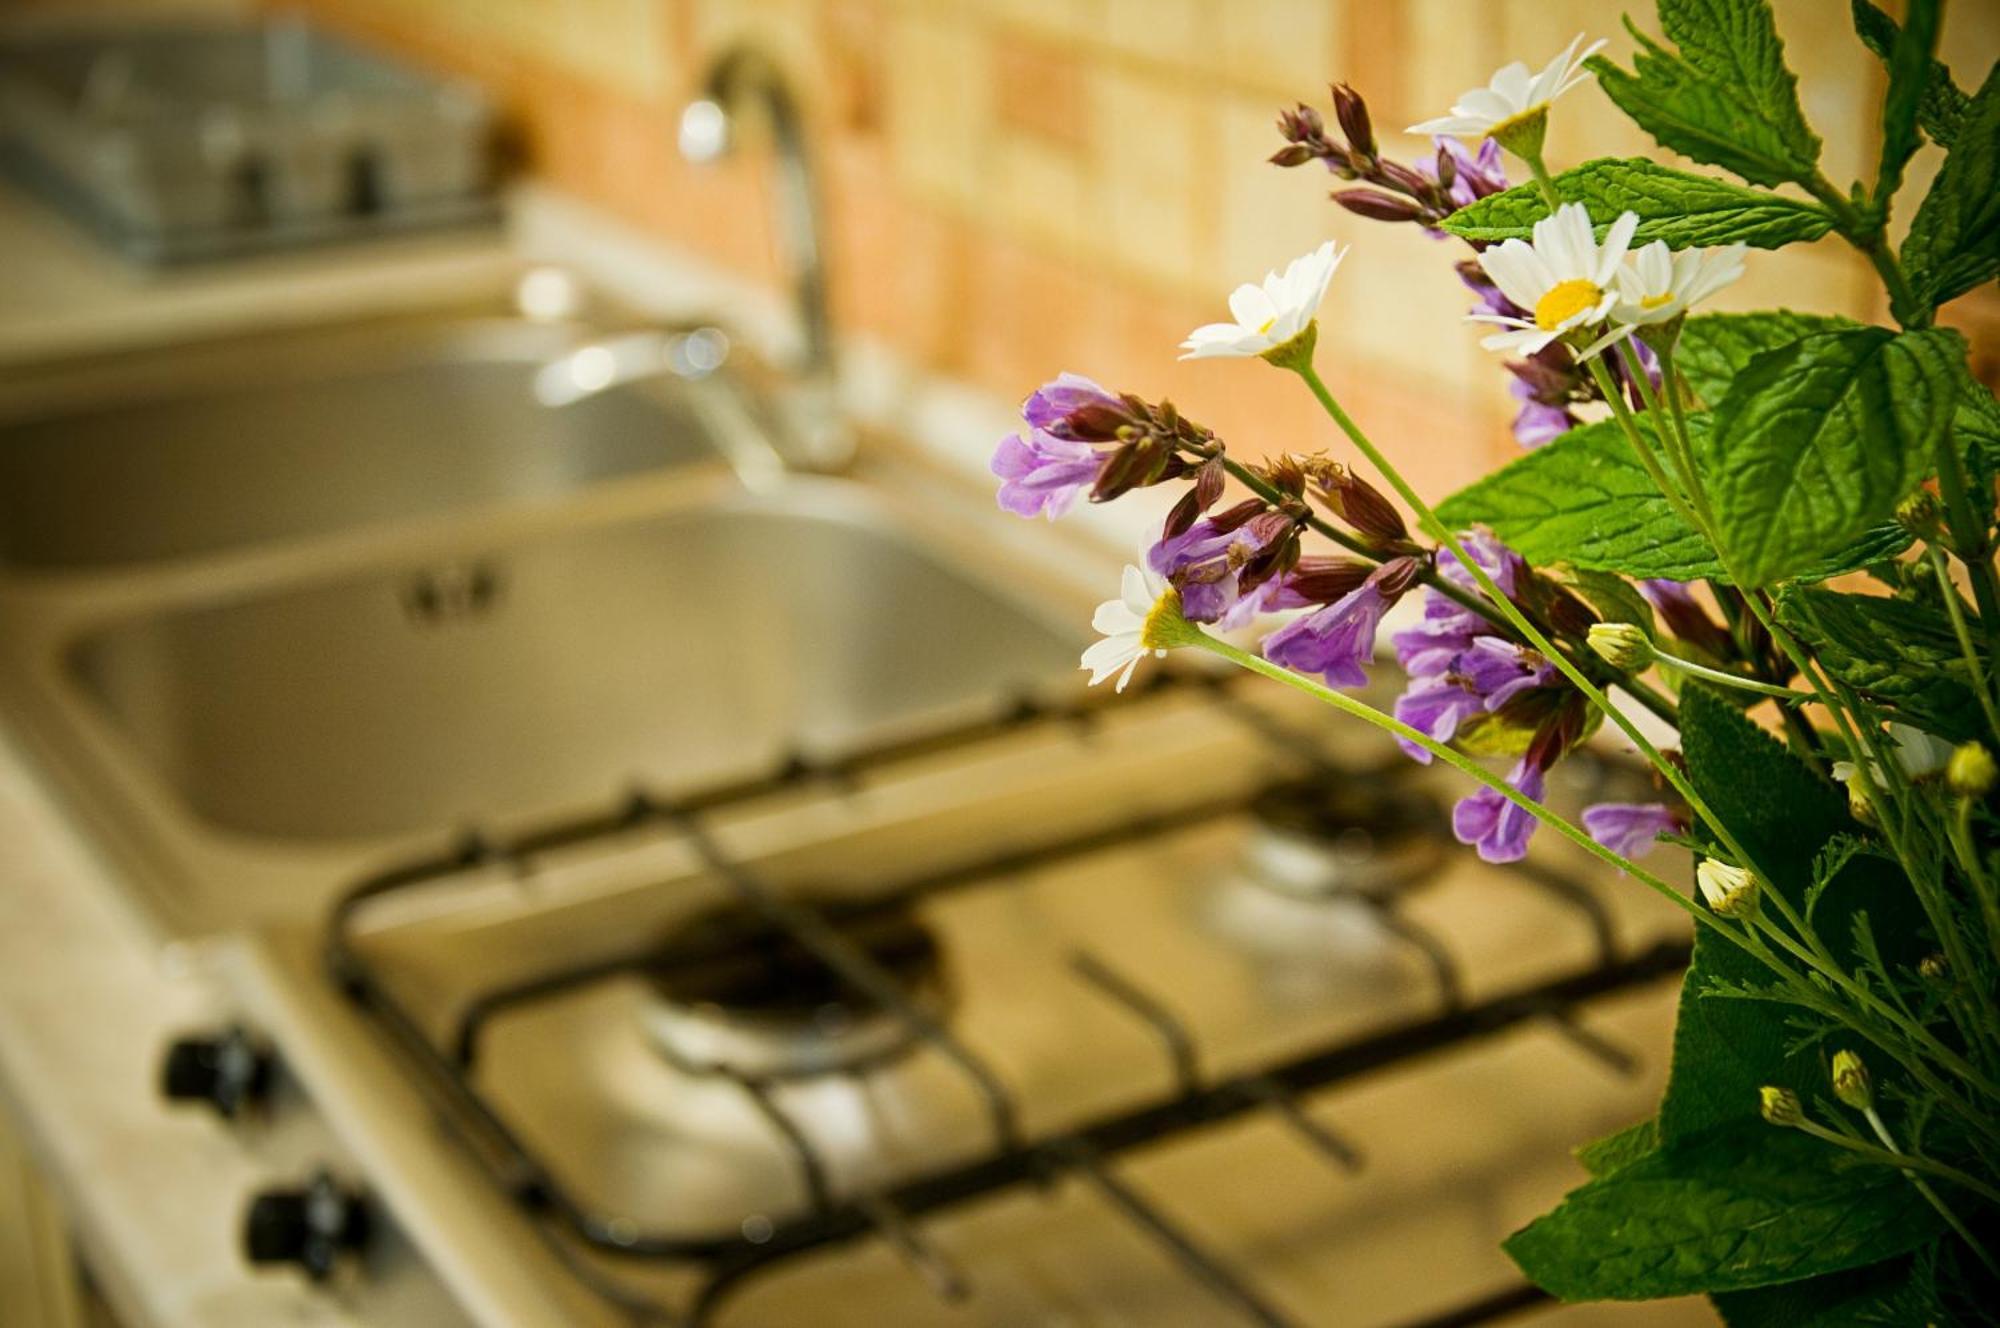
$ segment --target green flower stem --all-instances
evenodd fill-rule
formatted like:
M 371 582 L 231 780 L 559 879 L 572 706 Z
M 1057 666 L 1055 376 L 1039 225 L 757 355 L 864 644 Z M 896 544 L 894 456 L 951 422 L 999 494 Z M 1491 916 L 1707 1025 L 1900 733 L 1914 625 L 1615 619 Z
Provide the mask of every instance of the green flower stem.
M 1434 569 L 1427 568 L 1419 577 L 1419 582 L 1491 622 L 1499 630 L 1513 632 L 1513 625 L 1489 603 L 1439 575 Z M 1383 553 L 1316 516 L 1308 516 L 1308 527 L 1349 551 L 1378 563 L 1384 561 Z M 1655 716 L 1670 724 L 1678 724 L 1677 707 L 1670 699 L 1650 686 L 1635 681 L 1626 685 L 1628 693 Z M 1282 503 L 1286 497 L 1252 470 L 1223 454 L 1224 470 L 1257 496 L 1274 505 Z
M 1961 457 L 1953 441 L 1953 430 L 1940 430 L 1934 453 L 1946 523 L 1958 556 L 1967 568 L 1991 659 L 2000 662 L 2000 581 L 1996 581 L 1992 544 L 1987 524 L 1979 519 L 1971 505 L 1969 480 Z
M 1929 326 L 1932 311 L 1921 306 L 1907 277 L 1888 243 L 1880 225 L 1871 225 L 1834 183 L 1816 172 L 1812 180 L 1803 182 L 1806 189 L 1834 217 L 1835 229 L 1867 258 L 1876 269 L 1891 297 L 1892 311 L 1902 326 L 1913 329 Z
M 1659 662 L 1691 676 L 1722 685 L 1780 699 L 1787 705 L 1803 704 L 1815 700 L 1813 695 L 1782 686 L 1708 667 L 1676 656 L 1655 647 L 1653 654 Z
M 1960 1171 L 1922 1156 L 1876 1146 L 1829 1128 L 1807 1118 L 1791 1127 L 1877 1163 L 1920 1172 L 1952 1182 L 1995 1203 L 2000 1203 L 2000 1190 Z
M 1956 855 L 1973 886 L 1980 907 L 1982 919 L 1996 962 L 2000 962 L 2000 896 L 1996 896 L 1993 882 L 1978 852 L 1972 833 L 1971 822 L 1973 798 L 1960 798 L 1947 826 Z
M 1863 1109 L 1865 1117 L 1884 1150 L 1902 1160 L 1903 1174 L 1952 1229 L 1973 1251 L 1990 1272 L 2000 1276 L 2000 1265 L 1910 1163 L 1917 1161 L 1900 1148 L 1877 1110 L 1872 1105 Z M 2000 1201 L 2000 1193 L 1953 1168 L 1931 1163 L 1937 1174 L 1992 1200 Z
M 1970 672 L 1972 686 L 1987 722 L 1990 735 L 2000 740 L 2000 712 L 1996 712 L 1993 699 L 1983 679 L 1984 670 L 1965 619 L 1963 606 L 1950 575 L 1946 560 L 1935 544 L 1926 542 L 1926 557 L 1935 575 L 1948 617 Z
M 1346 694 L 1190 626 L 1188 644 L 1215 654 L 1241 667 L 1284 684 L 1383 731 L 1410 742 L 1489 789 L 1495 791 L 1601 861 L 1641 882 L 1692 918 L 1754 954 L 1758 949 L 1746 934 L 1665 881 L 1599 843 L 1586 832 L 1541 803 L 1525 795 L 1468 756 L 1414 728 Z

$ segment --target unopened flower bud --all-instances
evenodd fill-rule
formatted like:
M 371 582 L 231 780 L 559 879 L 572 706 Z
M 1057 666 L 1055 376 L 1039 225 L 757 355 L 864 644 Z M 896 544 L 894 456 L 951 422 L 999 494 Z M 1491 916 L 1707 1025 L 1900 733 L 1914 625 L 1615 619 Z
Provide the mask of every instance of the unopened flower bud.
M 1802 1103 L 1796 1093 L 1788 1089 L 1775 1086 L 1764 1086 L 1759 1089 L 1759 1105 L 1762 1116 L 1770 1124 L 1785 1127 L 1798 1127 L 1805 1119 Z
M 1407 540 L 1407 528 L 1400 514 L 1383 494 L 1344 465 L 1316 458 L 1311 465 L 1311 476 L 1315 483 L 1317 496 L 1331 512 L 1361 535 L 1380 544 L 1398 543 Z
M 1919 975 L 1928 982 L 1945 982 L 1950 976 L 1949 964 L 1943 954 L 1934 952 L 1921 959 L 1917 967 Z
M 1635 624 L 1621 622 L 1595 623 L 1587 631 L 1587 643 L 1597 654 L 1623 673 L 1639 672 L 1650 666 L 1654 658 L 1654 650 L 1651 640 L 1643 629 Z
M 1700 893 L 1713 911 L 1725 917 L 1748 917 L 1756 911 L 1759 900 L 1758 881 L 1749 870 L 1712 859 L 1703 859 L 1696 868 L 1696 879 Z
M 2000 766 L 1996 766 L 1994 758 L 1984 745 L 1976 741 L 1969 741 L 1956 748 L 1949 759 L 1946 769 L 1946 783 L 1951 792 L 1960 797 L 1976 799 L 1984 798 L 2000 779 Z
M 1413 200 L 1371 188 L 1353 188 L 1332 192 L 1331 199 L 1347 210 L 1369 219 L 1391 222 L 1415 221 L 1424 216 L 1424 208 Z
M 1927 489 L 1919 488 L 1900 504 L 1894 513 L 1896 522 L 1915 537 L 1935 542 L 1942 533 L 1941 507 L 1937 496 Z
M 1872 1085 L 1868 1071 L 1858 1055 L 1852 1051 L 1843 1049 L 1835 1054 L 1832 1062 L 1831 1077 L 1834 1092 L 1841 1102 L 1857 1110 L 1868 1110 L 1872 1105 Z
M 1845 785 L 1849 810 L 1854 819 L 1865 826 L 1874 827 L 1879 825 L 1879 818 L 1872 800 L 1859 779 L 1849 779 Z
M 1376 155 L 1376 144 L 1368 111 L 1362 97 L 1344 82 L 1331 85 L 1331 93 L 1337 118 L 1353 152 L 1370 157 Z

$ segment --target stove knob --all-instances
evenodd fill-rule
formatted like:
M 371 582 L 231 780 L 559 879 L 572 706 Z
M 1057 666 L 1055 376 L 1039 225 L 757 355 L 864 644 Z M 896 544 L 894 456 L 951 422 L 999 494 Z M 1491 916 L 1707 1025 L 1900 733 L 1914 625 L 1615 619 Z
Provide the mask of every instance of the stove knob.
M 315 1282 L 328 1279 L 344 1254 L 358 1253 L 367 1242 L 370 1216 L 364 1199 L 321 1171 L 302 1189 L 271 1189 L 254 1196 L 245 1216 L 243 1235 L 245 1257 L 253 1264 L 291 1264 L 301 1268 Z
M 170 1044 L 161 1064 L 161 1093 L 170 1100 L 204 1102 L 226 1119 L 234 1119 L 247 1108 L 263 1104 L 269 1094 L 274 1066 L 273 1057 L 240 1028 L 232 1028 L 214 1036 L 181 1038 Z

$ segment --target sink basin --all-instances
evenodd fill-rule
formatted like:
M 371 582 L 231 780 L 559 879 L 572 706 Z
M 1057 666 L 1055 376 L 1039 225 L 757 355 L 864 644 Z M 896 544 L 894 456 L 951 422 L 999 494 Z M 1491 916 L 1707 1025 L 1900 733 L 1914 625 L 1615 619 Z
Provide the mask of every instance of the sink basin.
M 53 407 L 0 419 L 0 561 L 23 570 L 101 569 L 328 534 L 454 510 L 542 500 L 594 483 L 718 456 L 714 386 L 635 384 L 559 410 L 540 407 L 530 392 L 533 370 L 567 343 L 554 329 L 496 322 L 407 334 L 247 346 L 177 366 L 153 366 L 143 381 L 99 387 Z
M 667 790 L 769 768 L 797 747 L 836 749 L 881 728 L 1006 699 L 1019 686 L 1075 674 L 1078 640 L 928 551 L 846 483 L 799 480 L 776 495 L 537 537 L 428 565 L 369 571 L 141 617 L 86 636 L 69 655 L 74 679 L 145 763 L 200 820 L 240 834 L 296 839 L 388 835 L 570 805 L 606 804 L 637 782 Z

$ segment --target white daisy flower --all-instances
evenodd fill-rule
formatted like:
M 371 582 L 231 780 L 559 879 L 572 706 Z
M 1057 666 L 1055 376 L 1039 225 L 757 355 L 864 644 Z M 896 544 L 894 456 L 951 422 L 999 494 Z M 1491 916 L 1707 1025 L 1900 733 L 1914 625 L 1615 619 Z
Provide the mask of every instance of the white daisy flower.
M 1615 271 L 1616 301 L 1611 313 L 1612 321 L 1623 324 L 1657 324 L 1672 320 L 1742 276 L 1747 245 L 1739 243 L 1708 249 L 1688 249 L 1672 253 L 1664 241 L 1655 241 L 1632 253 L 1632 261 Z
M 1435 135 L 1475 135 L 1498 138 L 1516 123 L 1545 112 L 1549 103 L 1589 76 L 1580 66 L 1606 43 L 1601 39 L 1578 51 L 1585 34 L 1579 33 L 1562 53 L 1532 77 L 1525 63 L 1516 61 L 1495 72 L 1487 87 L 1467 90 L 1451 108 L 1451 114 L 1410 126 L 1408 132 Z
M 1950 742 L 1900 721 L 1891 721 L 1888 726 L 1889 735 L 1894 743 L 1894 753 L 1897 765 L 1912 779 L 1922 779 L 1945 768 L 1955 750 Z M 1833 762 L 1830 773 L 1837 782 L 1848 785 L 1857 773 L 1857 764 L 1849 759 Z M 1872 781 L 1879 785 L 1882 781 L 1880 768 L 1870 759 L 1869 768 Z
M 1703 859 L 1696 866 L 1696 879 L 1700 893 L 1713 911 L 1727 917 L 1743 916 L 1755 910 L 1758 896 L 1757 879 L 1748 870 L 1712 859 Z
M 1470 315 L 1472 320 L 1498 324 L 1507 329 L 1483 338 L 1484 348 L 1530 356 L 1574 329 L 1594 326 L 1605 320 L 1617 301 L 1616 277 L 1639 218 L 1628 210 L 1612 224 L 1601 246 L 1595 239 L 1590 218 L 1583 204 L 1568 203 L 1534 226 L 1532 244 L 1512 238 L 1479 254 L 1480 266 L 1508 301 L 1531 314 L 1528 318 L 1486 313 Z M 1616 333 L 1586 350 L 1585 356 L 1596 353 L 1621 334 Z
M 1092 627 L 1104 637 L 1083 651 L 1081 667 L 1091 671 L 1090 685 L 1095 686 L 1116 673 L 1116 690 L 1123 692 L 1139 661 L 1148 655 L 1164 657 L 1168 650 L 1148 643 L 1148 625 L 1171 589 L 1149 569 L 1127 564 L 1123 571 L 1120 597 L 1100 603 L 1093 614 Z
M 1242 284 L 1230 295 L 1228 303 L 1234 322 L 1209 324 L 1194 329 L 1182 344 L 1182 359 L 1258 356 L 1295 338 L 1313 321 L 1331 278 L 1346 252 L 1329 240 L 1314 251 L 1291 262 L 1282 274 L 1268 273 L 1260 285 Z

